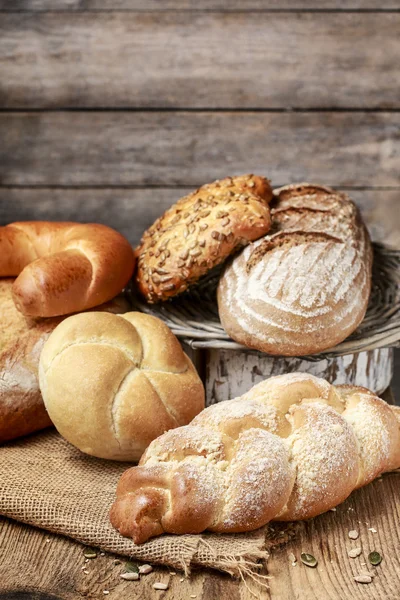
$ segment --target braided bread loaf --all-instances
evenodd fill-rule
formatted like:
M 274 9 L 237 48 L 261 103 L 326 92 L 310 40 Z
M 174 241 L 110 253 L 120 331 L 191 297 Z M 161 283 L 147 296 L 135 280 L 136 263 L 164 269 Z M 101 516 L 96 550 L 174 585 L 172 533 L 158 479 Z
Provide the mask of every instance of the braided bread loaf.
M 257 385 L 241 397 L 205 408 L 189 425 L 167 432 L 151 443 L 137 467 L 133 467 L 123 474 L 117 487 L 117 498 L 111 510 L 111 522 L 121 533 L 139 543 L 161 533 L 199 533 L 206 529 L 217 532 L 238 532 L 256 529 L 272 520 L 301 520 L 315 516 L 339 504 L 355 489 L 367 484 L 380 474 L 400 467 L 400 408 L 389 406 L 367 389 L 353 386 L 334 386 L 309 374 L 293 373 L 272 378 Z
M 0 228 L 0 276 L 18 276 L 13 285 L 13 299 L 18 310 L 26 316 L 37 317 L 53 317 L 83 311 L 108 301 L 118 294 L 128 282 L 134 270 L 135 262 L 133 251 L 129 243 L 121 234 L 107 226 L 96 224 L 84 224 L 65 222 L 26 221 L 13 223 Z

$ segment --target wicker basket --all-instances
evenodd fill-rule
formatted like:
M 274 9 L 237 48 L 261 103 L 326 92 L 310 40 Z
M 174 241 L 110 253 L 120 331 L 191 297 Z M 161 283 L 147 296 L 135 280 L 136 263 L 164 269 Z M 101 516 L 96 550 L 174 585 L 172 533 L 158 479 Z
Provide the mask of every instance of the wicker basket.
M 179 339 L 193 349 L 203 350 L 195 356 L 195 361 L 203 371 L 207 393 L 207 402 L 211 403 L 242 393 L 258 381 L 271 375 L 298 370 L 310 372 L 328 379 L 333 383 L 351 383 L 368 387 L 379 394 L 389 385 L 393 372 L 393 347 L 400 345 L 400 251 L 375 242 L 372 290 L 368 309 L 364 320 L 353 334 L 336 346 L 318 354 L 293 358 L 273 356 L 250 349 L 233 341 L 223 329 L 219 319 L 216 298 L 216 290 L 221 268 L 215 270 L 188 291 L 175 299 L 155 305 L 146 304 L 131 288 L 130 297 L 134 309 L 159 317 L 168 325 Z

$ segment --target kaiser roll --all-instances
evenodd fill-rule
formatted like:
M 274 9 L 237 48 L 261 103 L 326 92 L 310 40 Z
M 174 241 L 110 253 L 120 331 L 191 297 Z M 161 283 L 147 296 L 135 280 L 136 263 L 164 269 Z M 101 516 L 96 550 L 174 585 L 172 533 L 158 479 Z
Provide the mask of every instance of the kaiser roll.
M 204 407 L 204 388 L 195 368 L 168 327 L 157 318 L 137 312 L 131 312 L 121 315 L 89 312 L 68 317 L 52 332 L 42 351 L 39 368 L 39 380 L 44 403 L 52 421 L 61 435 L 83 452 L 102 458 L 126 461 L 137 461 L 151 441 L 167 430 L 189 423 Z

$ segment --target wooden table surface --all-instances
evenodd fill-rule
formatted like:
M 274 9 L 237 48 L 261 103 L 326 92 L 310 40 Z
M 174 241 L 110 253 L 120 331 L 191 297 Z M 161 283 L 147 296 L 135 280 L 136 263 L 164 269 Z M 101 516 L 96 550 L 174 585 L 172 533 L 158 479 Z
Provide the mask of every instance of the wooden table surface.
M 199 600 L 248 600 L 255 598 L 277 600 L 400 600 L 400 471 L 384 475 L 366 487 L 355 492 L 340 507 L 307 522 L 297 523 L 290 542 L 272 547 L 270 557 L 262 572 L 269 576 L 267 589 L 246 581 L 233 580 L 230 576 L 209 570 L 194 571 L 187 579 L 183 574 L 164 567 L 155 566 L 152 573 L 141 577 L 140 581 L 126 581 L 120 578 L 125 559 L 105 553 L 85 562 L 84 546 L 71 540 L 0 517 L 0 600 L 23 600 L 28 597 L 37 600 L 73 600 L 81 598 L 107 598 L 111 600 L 140 599 L 187 600 L 191 598 Z M 300 563 L 300 552 L 312 553 L 319 561 L 315 570 Z M 376 550 L 384 557 L 381 565 L 374 567 L 369 564 L 368 553 Z M 353 578 L 366 571 L 375 575 L 370 584 L 357 583 Z M 168 591 L 155 591 L 152 586 L 156 582 L 168 583 Z M 363 551 L 358 558 L 349 558 L 348 551 L 359 546 Z M 358 540 L 350 540 L 348 534 L 353 529 L 359 533 Z M 393 400 L 388 391 L 385 399 Z M 279 532 L 280 524 L 274 526 Z
M 0 224 L 25 219 L 100 221 L 121 230 L 134 245 L 145 228 L 174 201 L 197 185 L 231 174 L 254 172 L 270 177 L 274 186 L 305 180 L 327 184 L 347 191 L 359 205 L 375 239 L 400 246 L 399 175 L 400 135 L 400 73 L 399 0 L 383 0 L 161 0 L 0 0 Z M 75 542 L 0 518 L 0 600 L 105 598 L 116 599 L 248 600 L 254 597 L 276 600 L 400 600 L 399 474 L 389 474 L 354 494 L 340 508 L 299 526 L 294 540 L 274 550 L 268 563 L 269 589 L 248 589 L 248 584 L 211 571 L 193 573 L 188 580 L 159 567 L 139 582 L 124 582 L 119 576 L 123 566 L 114 564 L 115 556 L 103 555 L 85 564 L 82 547 Z M 365 568 L 367 553 L 377 549 L 384 557 L 371 584 L 356 583 L 353 577 Z M 301 551 L 312 552 L 320 561 L 316 569 L 291 564 L 290 552 L 298 558 Z M 350 559 L 346 551 L 359 544 L 364 550 L 360 558 Z M 152 589 L 155 580 L 170 583 L 165 593 Z M 357 529 L 361 536 L 355 543 L 348 538 L 349 529 Z

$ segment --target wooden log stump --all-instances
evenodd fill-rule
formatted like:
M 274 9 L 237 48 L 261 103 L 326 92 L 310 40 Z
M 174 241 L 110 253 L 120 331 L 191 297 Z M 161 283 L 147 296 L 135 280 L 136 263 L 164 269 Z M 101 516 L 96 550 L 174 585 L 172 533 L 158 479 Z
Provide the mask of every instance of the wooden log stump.
M 380 395 L 389 386 L 393 373 L 393 348 L 381 348 L 353 354 L 315 361 L 299 358 L 270 356 L 266 354 L 242 351 L 210 349 L 203 350 L 203 375 L 206 391 L 206 404 L 209 405 L 239 396 L 246 392 L 253 386 L 263 380 L 273 376 L 297 371 L 306 372 L 325 379 L 333 384 L 351 384 L 365 387 Z M 195 363 L 199 369 L 199 362 L 198 357 Z

